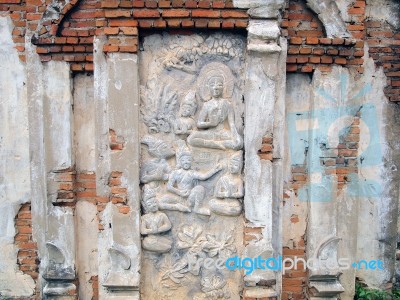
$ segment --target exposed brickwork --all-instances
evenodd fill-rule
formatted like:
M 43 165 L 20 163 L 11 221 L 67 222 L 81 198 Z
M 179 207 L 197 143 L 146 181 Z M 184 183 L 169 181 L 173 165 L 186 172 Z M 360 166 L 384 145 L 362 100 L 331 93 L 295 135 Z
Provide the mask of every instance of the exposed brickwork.
M 14 22 L 13 38 L 17 48 L 21 53 L 21 59 L 25 60 L 24 53 L 25 49 L 24 42 L 27 29 L 35 30 L 41 21 L 38 37 L 34 41 L 38 46 L 37 50 L 43 61 L 54 60 L 70 61 L 72 71 L 93 71 L 93 37 L 104 35 L 108 38 L 103 50 L 107 52 L 137 52 L 139 32 L 144 29 L 160 30 L 159 29 L 199 30 L 216 29 L 241 30 L 247 27 L 248 17 L 245 10 L 235 9 L 231 0 L 195 1 L 167 0 L 147 1 L 109 0 L 98 1 L 92 0 L 74 0 L 64 6 L 57 20 L 41 22 L 43 12 L 51 0 L 1 0 L 0 5 L 0 14 L 9 14 Z M 353 39 L 326 38 L 323 26 L 315 14 L 306 5 L 305 0 L 289 0 L 283 16 L 282 33 L 289 39 L 287 72 L 313 72 L 317 66 L 322 71 L 329 72 L 333 65 L 339 65 L 357 69 L 361 74 L 363 70 L 364 42 L 368 42 L 370 55 L 378 66 L 383 66 L 385 73 L 388 77 L 388 86 L 385 90 L 386 96 L 392 101 L 400 101 L 400 34 L 392 29 L 387 23 L 367 20 L 365 16 L 366 6 L 365 0 L 355 1 L 347 8 L 350 19 L 347 27 Z
M 351 180 L 351 173 L 357 176 L 358 172 L 357 160 L 360 137 L 360 127 L 359 129 L 360 117 L 358 113 L 354 118 L 352 125 L 347 130 L 345 134 L 340 137 L 340 142 L 336 149 L 327 149 L 327 152 L 332 154 L 325 157 L 321 157 L 321 163 L 324 167 L 325 175 L 337 174 L 337 183 L 338 193 L 342 191 L 346 184 L 348 184 Z M 334 153 L 337 152 L 337 155 Z
M 90 282 L 92 285 L 93 292 L 93 296 L 91 300 L 98 300 L 99 298 L 99 292 L 98 288 L 99 290 L 98 276 L 92 276 L 90 280 Z
M 334 148 L 327 148 L 327 145 L 321 143 L 322 155 L 319 160 L 324 169 L 324 175 L 336 175 L 337 179 L 337 194 L 341 193 L 346 185 L 351 182 L 351 175 L 357 176 L 358 172 L 357 160 L 360 137 L 360 113 L 354 116 L 352 123 L 339 138 L 339 144 Z M 299 269 L 297 270 L 289 270 L 283 277 L 283 292 L 282 299 L 294 299 L 298 300 L 303 299 L 307 299 L 307 271 Z M 289 187 L 298 195 L 298 191 L 303 187 L 309 183 L 306 164 L 300 165 L 292 166 L 292 180 Z M 283 257 L 289 257 L 296 256 L 300 258 L 306 259 L 305 251 L 306 245 L 304 238 L 302 236 L 300 242 L 293 245 L 293 249 L 283 248 Z M 299 216 L 293 214 L 290 220 L 292 224 L 296 225 L 299 221 Z M 284 200 L 289 199 L 284 194 Z
M 325 38 L 323 24 L 318 20 L 317 15 L 306 6 L 305 0 L 289 0 L 289 4 L 284 14 L 284 19 L 282 23 L 283 33 L 289 40 L 287 67 L 287 72 L 313 72 L 318 66 L 321 71 L 329 72 L 334 64 L 354 68 L 362 74 L 363 70 L 364 45 L 366 41 L 369 47 L 369 56 L 373 58 L 377 66 L 382 66 L 388 79 L 385 95 L 392 101 L 400 101 L 400 33 L 395 31 L 387 22 L 374 21 L 366 19 L 366 1 L 356 1 L 347 9 L 351 20 L 347 25 L 348 31 L 352 34 L 352 39 Z
M 93 71 L 93 37 L 104 35 L 108 37 L 107 42 L 103 49 L 104 52 L 127 52 L 136 53 L 138 49 L 138 37 L 140 29 L 238 29 L 246 29 L 248 22 L 248 14 L 243 10 L 234 9 L 231 1 L 222 1 L 218 0 L 210 1 L 131 1 L 107 0 L 103 1 L 83 0 L 76 4 L 70 12 L 61 14 L 62 21 L 56 21 L 52 23 L 44 23 L 43 30 L 39 32 L 39 36 L 34 41 L 38 46 L 37 50 L 43 61 L 54 60 L 62 60 L 70 62 L 72 71 Z
M 385 74 L 388 78 L 387 82 L 387 86 L 385 89 L 385 95 L 392 101 L 400 102 L 400 33 L 393 30 L 390 25 L 384 22 L 372 21 L 367 20 L 365 23 L 366 27 L 367 39 L 369 47 L 369 54 L 374 60 L 377 66 L 382 66 Z
M 196 30 L 225 30 L 244 31 L 248 23 L 248 16 L 245 10 L 234 9 L 231 0 L 102 0 L 73 0 L 62 9 L 58 20 L 43 22 L 34 40 L 42 61 L 56 60 L 69 62 L 73 72 L 93 71 L 93 36 L 107 36 L 107 42 L 103 49 L 104 52 L 124 52 L 137 53 L 140 33 L 144 31 L 169 30 L 173 32 L 186 33 Z M 351 20 L 346 26 L 352 35 L 352 39 L 326 38 L 323 26 L 316 14 L 307 7 L 305 0 L 288 0 L 281 25 L 283 34 L 289 41 L 287 64 L 287 72 L 312 73 L 317 67 L 324 72 L 329 72 L 333 65 L 348 67 L 363 73 L 364 42 L 368 43 L 370 55 L 378 66 L 382 66 L 388 79 L 384 94 L 392 101 L 400 101 L 400 34 L 396 32 L 385 22 L 372 21 L 365 18 L 366 0 L 354 1 L 348 9 Z M 122 173 L 114 172 L 110 175 L 109 182 L 111 193 L 109 197 L 98 197 L 96 193 L 96 175 L 92 173 L 76 174 L 71 170 L 56 174 L 55 180 L 59 184 L 56 205 L 74 206 L 77 201 L 88 201 L 96 205 L 100 213 L 110 201 L 117 205 L 121 213 L 130 213 L 127 204 L 127 190 L 122 184 Z M 357 153 L 359 138 L 359 116 L 355 116 L 353 124 L 341 138 L 337 149 L 325 149 L 331 153 L 320 158 L 326 174 L 337 174 L 338 194 L 348 184 L 351 174 L 357 174 Z M 43 14 L 51 0 L 0 0 L 0 15 L 9 14 L 14 24 L 13 38 L 22 61 L 25 61 L 25 35 L 28 30 L 33 31 L 37 29 Z M 18 262 L 21 270 L 36 279 L 38 263 L 36 245 L 32 240 L 30 229 L 29 205 L 24 205 L 16 218 L 17 233 L 15 240 L 20 249 L 18 256 Z M 284 291 L 282 299 L 306 299 L 307 273 L 300 271 L 289 271 L 283 278 Z M 296 193 L 308 182 L 307 165 L 292 166 L 292 180 L 288 186 Z M 272 137 L 264 137 L 259 154 L 261 159 L 272 161 L 273 141 Z M 110 147 L 112 151 L 123 150 L 124 143 L 114 130 L 110 130 Z M 292 249 L 283 249 L 284 256 L 296 255 L 300 257 L 304 255 L 305 243 L 304 239 Z M 247 244 L 261 233 L 261 228 L 245 227 L 244 239 Z M 92 278 L 94 299 L 98 299 L 98 276 Z M 298 216 L 292 215 L 290 221 L 295 225 L 298 221 Z M 284 194 L 285 201 L 290 198 Z
M 306 292 L 307 292 L 308 280 L 307 276 L 308 276 L 307 270 L 304 270 L 304 263 L 297 263 L 297 270 L 293 269 L 285 271 L 285 274 L 283 274 L 282 283 L 282 300 L 287 300 L 291 299 L 296 300 L 307 299 Z M 288 258 L 292 258 L 297 257 L 298 259 L 302 259 L 306 260 L 305 247 L 306 247 L 304 237 L 302 237 L 299 243 L 295 244 L 293 249 L 283 248 L 283 259 Z M 291 220 L 292 224 L 298 222 L 298 217 L 292 215 Z
M 31 204 L 29 203 L 22 205 L 15 219 L 16 233 L 14 243 L 18 249 L 17 262 L 19 270 L 33 278 L 36 283 L 39 275 L 38 270 L 40 262 L 38 256 L 38 251 L 36 242 L 33 241 L 32 234 L 32 227 Z M 34 299 L 35 295 L 31 298 Z
M 109 183 L 109 184 L 111 188 L 111 201 L 112 203 L 117 205 L 119 209 L 120 212 L 126 214 L 130 212 L 130 208 L 127 204 L 127 188 L 122 186 L 122 173 L 120 172 L 112 172 L 110 176 Z
M 113 129 L 111 129 L 109 130 L 110 148 L 112 150 L 123 150 L 124 146 L 124 138 L 120 136 L 119 137 Z
M 283 32 L 287 37 L 289 41 L 287 67 L 287 72 L 312 72 L 318 65 L 322 71 L 330 71 L 332 65 L 352 66 L 357 67 L 362 72 L 361 66 L 363 62 L 362 56 L 364 55 L 363 49 L 364 43 L 356 39 L 363 39 L 364 19 L 358 10 L 355 11 L 352 9 L 361 4 L 357 3 L 362 1 L 357 1 L 353 7 L 349 7 L 349 13 L 352 17 L 352 24 L 347 26 L 349 31 L 353 36 L 353 39 L 331 38 L 326 38 L 323 26 L 316 14 L 307 7 L 304 0 L 290 0 L 288 8 L 284 15 L 284 19 L 282 23 Z
M 75 179 L 76 175 L 74 170 L 66 170 L 64 171 L 55 173 L 54 181 L 57 182 L 58 186 L 57 198 L 55 203 L 52 204 L 62 206 L 75 206 L 76 200 L 76 194 L 74 189 L 75 183 Z
M 273 159 L 273 139 L 274 138 L 265 136 L 264 138 L 263 136 L 262 144 L 261 148 L 258 153 L 259 153 L 259 157 L 264 160 L 268 160 L 272 161 Z

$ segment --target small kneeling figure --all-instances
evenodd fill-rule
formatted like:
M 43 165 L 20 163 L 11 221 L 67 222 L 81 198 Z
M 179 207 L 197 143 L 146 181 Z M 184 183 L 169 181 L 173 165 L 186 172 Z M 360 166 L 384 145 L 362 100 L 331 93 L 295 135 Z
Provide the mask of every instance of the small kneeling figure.
M 165 213 L 159 211 L 155 193 L 151 190 L 145 190 L 143 197 L 142 204 L 145 214 L 141 218 L 140 233 L 145 236 L 142 241 L 142 245 L 143 249 L 154 252 L 161 253 L 165 253 L 171 250 L 172 245 L 172 241 L 168 238 L 159 234 L 170 230 L 172 226 L 170 221 L 168 217 Z
M 210 200 L 209 204 L 212 211 L 217 214 L 227 216 L 237 216 L 241 213 L 242 209 L 242 205 L 239 199 L 243 198 L 244 194 L 243 181 L 241 177 L 241 173 L 243 164 L 242 151 L 240 151 L 231 156 L 229 163 L 229 173 L 222 176 L 217 182 L 214 194 L 214 199 Z

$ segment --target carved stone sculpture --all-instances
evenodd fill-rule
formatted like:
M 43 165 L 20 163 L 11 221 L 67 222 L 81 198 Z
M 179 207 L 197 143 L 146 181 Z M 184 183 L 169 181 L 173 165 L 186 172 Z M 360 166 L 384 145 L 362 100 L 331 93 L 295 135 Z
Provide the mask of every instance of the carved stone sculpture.
M 170 171 L 170 167 L 165 159 L 172 157 L 175 153 L 172 147 L 163 141 L 155 138 L 151 136 L 147 135 L 142 139 L 142 143 L 148 145 L 148 150 L 149 154 L 155 158 L 144 163 L 141 169 L 140 175 L 140 179 L 142 183 L 147 183 L 155 181 L 163 181 L 168 180 L 168 175 Z
M 243 163 L 242 151 L 240 151 L 231 156 L 229 163 L 229 173 L 222 176 L 217 182 L 214 194 L 215 198 L 210 201 L 210 207 L 213 212 L 217 214 L 228 216 L 236 216 L 240 214 L 242 210 L 242 205 L 239 199 L 243 197 L 244 193 L 243 182 L 241 178 L 241 174 Z
M 202 99 L 205 101 L 200 111 L 197 123 L 197 127 L 200 131 L 195 131 L 190 134 L 188 138 L 188 143 L 193 146 L 205 148 L 222 149 L 240 149 L 242 146 L 242 139 L 238 133 L 235 124 L 235 119 L 232 104 L 228 99 L 223 98 L 223 94 L 226 81 L 224 74 L 220 69 L 212 69 L 207 72 L 206 81 L 206 87 L 209 91 L 209 95 Z M 217 62 L 215 67 L 218 67 Z
M 242 199 L 244 194 L 242 176 L 243 118 L 244 108 L 242 91 L 245 41 L 241 36 L 225 34 L 178 36 L 164 34 L 145 37 L 140 55 L 141 89 L 141 117 L 140 132 L 142 143 L 149 147 L 141 152 L 141 180 L 143 192 L 142 241 L 143 254 L 141 262 L 141 299 L 225 299 L 240 300 L 243 281 L 241 273 L 209 265 L 209 261 L 222 262 L 243 249 L 243 236 Z
M 145 236 L 142 242 L 143 249 L 150 251 L 159 253 L 163 253 L 167 252 L 171 249 L 172 241 L 168 238 L 161 235 L 161 234 L 170 230 L 172 226 L 170 221 L 168 217 L 165 213 L 158 211 L 158 206 L 155 195 L 151 190 L 147 190 L 144 194 L 142 204 L 145 214 L 141 218 L 141 223 L 140 230 L 141 234 Z
M 174 133 L 178 135 L 189 135 L 196 126 L 195 121 L 193 117 L 196 111 L 197 107 L 195 92 L 191 91 L 185 96 L 180 106 L 179 117 L 174 123 Z
M 172 194 L 164 196 L 161 200 L 161 205 L 166 204 L 186 204 L 189 209 L 188 211 L 193 211 L 196 213 L 204 215 L 210 215 L 210 211 L 207 207 L 203 207 L 203 203 L 205 195 L 204 187 L 197 184 L 197 180 L 207 180 L 222 169 L 220 165 L 205 173 L 195 171 L 191 169 L 192 163 L 192 156 L 189 150 L 183 141 L 179 144 L 181 144 L 177 154 L 177 167 L 171 174 L 168 183 L 167 188 Z

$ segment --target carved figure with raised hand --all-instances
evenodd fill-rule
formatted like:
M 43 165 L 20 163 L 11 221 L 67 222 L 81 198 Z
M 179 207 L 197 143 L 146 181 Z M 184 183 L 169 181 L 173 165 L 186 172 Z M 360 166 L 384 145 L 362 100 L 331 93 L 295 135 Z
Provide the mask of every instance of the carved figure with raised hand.
M 196 126 L 195 121 L 193 118 L 197 108 L 196 96 L 194 91 L 190 91 L 185 97 L 180 105 L 179 116 L 174 123 L 174 133 L 178 135 L 189 135 Z
M 144 213 L 141 218 L 140 233 L 145 236 L 142 241 L 142 245 L 143 249 L 150 251 L 159 253 L 163 253 L 167 252 L 171 249 L 172 245 L 172 241 L 168 238 L 161 235 L 161 234 L 170 230 L 172 226 L 170 221 L 168 217 L 165 213 L 159 211 L 155 193 L 154 190 L 145 187 L 143 195 L 142 205 Z
M 205 195 L 205 188 L 197 183 L 200 180 L 207 180 L 222 169 L 218 164 L 214 169 L 204 173 L 192 170 L 191 168 L 192 164 L 192 156 L 184 141 L 177 141 L 180 143 L 180 147 L 177 153 L 177 167 L 171 174 L 166 188 L 172 193 L 166 196 L 160 200 L 161 206 L 164 206 L 164 203 L 169 204 L 180 204 L 184 201 L 188 204 L 189 210 L 202 215 L 210 215 L 210 211 L 209 208 L 203 206 Z
M 210 207 L 213 212 L 217 214 L 229 216 L 237 216 L 241 213 L 242 207 L 241 202 L 237 199 L 243 198 L 244 194 L 243 182 L 241 177 L 241 173 L 243 165 L 243 155 L 241 150 L 231 156 L 228 169 L 229 173 L 222 176 L 217 182 L 214 194 L 215 199 L 210 200 Z
M 205 84 L 208 91 L 203 99 L 205 101 L 199 113 L 197 124 L 198 131 L 193 131 L 188 138 L 188 143 L 193 146 L 204 148 L 223 149 L 233 149 L 237 150 L 242 148 L 243 144 L 242 138 L 237 131 L 235 123 L 235 117 L 233 107 L 231 102 L 223 97 L 226 81 L 226 79 L 222 71 L 217 69 L 208 72 Z
M 140 179 L 142 183 L 148 183 L 154 181 L 164 181 L 168 180 L 168 176 L 171 170 L 171 169 L 166 159 L 174 156 L 175 152 L 173 148 L 163 141 L 147 134 L 142 140 L 142 144 L 146 144 L 148 146 L 148 150 L 149 154 L 155 158 L 145 162 L 141 169 L 140 175 Z

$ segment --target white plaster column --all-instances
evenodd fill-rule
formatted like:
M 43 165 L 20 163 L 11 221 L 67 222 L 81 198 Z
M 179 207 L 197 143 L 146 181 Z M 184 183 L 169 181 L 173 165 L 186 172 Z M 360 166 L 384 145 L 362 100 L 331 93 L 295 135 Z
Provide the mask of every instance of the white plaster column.
M 272 1 L 268 3 L 264 1 L 234 1 L 235 6 L 242 8 L 249 8 L 248 12 L 251 18 L 248 28 L 247 63 L 245 93 L 245 130 L 244 134 L 245 158 L 245 188 L 244 209 L 248 227 L 262 227 L 262 232 L 256 241 L 252 241 L 245 247 L 245 256 L 250 257 L 277 258 L 282 254 L 281 227 L 281 208 L 283 193 L 283 177 L 282 164 L 284 145 L 286 61 L 286 54 L 287 44 L 285 39 L 281 37 L 278 19 L 279 11 L 284 5 L 283 1 Z M 255 270 L 251 275 L 245 276 L 245 297 L 279 297 L 281 290 L 281 271 Z M 272 161 L 261 159 L 258 154 L 264 136 L 273 137 L 273 144 L 274 148 Z
M 102 50 L 102 40 L 95 40 L 95 83 L 96 115 L 96 134 L 97 142 L 96 163 L 97 185 L 98 196 L 110 197 L 108 182 L 111 172 L 122 172 L 122 186 L 127 188 L 127 203 L 130 208 L 130 213 L 124 214 L 120 212 L 115 204 L 109 203 L 101 215 L 101 222 L 104 228 L 99 235 L 98 245 L 99 253 L 99 287 L 100 299 L 139 299 L 140 267 L 141 244 L 139 227 L 140 213 L 139 186 L 139 105 L 138 72 L 137 55 L 119 53 L 105 56 Z M 123 139 L 123 150 L 111 150 L 109 146 L 109 133 L 110 129 Z
M 0 210 L 1 214 L 0 221 L 0 295 L 7 297 L 29 297 L 34 293 L 35 283 L 30 276 L 21 272 L 17 265 L 17 259 L 18 247 L 13 243 L 16 234 L 15 219 L 22 204 L 30 202 L 30 180 L 28 110 L 26 83 L 26 68 L 20 60 L 12 38 L 13 25 L 9 16 L 0 17 L 0 171 Z

